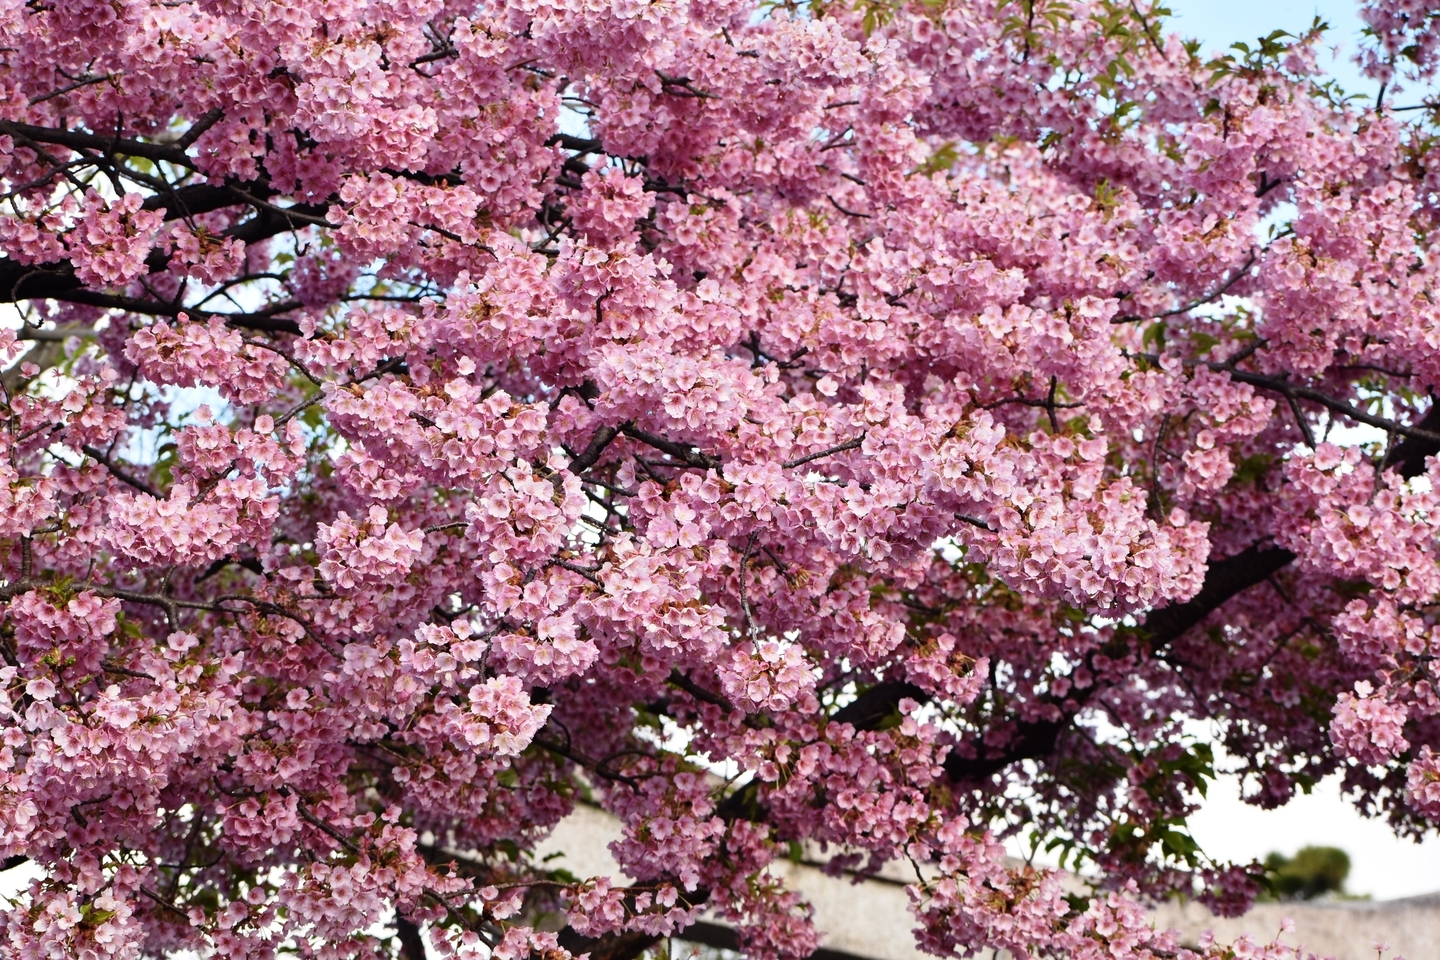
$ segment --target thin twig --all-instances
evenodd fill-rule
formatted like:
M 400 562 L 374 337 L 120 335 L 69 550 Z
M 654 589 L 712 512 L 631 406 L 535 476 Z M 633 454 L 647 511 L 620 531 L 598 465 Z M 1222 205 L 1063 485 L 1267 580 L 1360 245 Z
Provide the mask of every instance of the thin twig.
M 1292 394 L 1286 394 L 1286 399 L 1305 440 L 1306 445 L 1313 451 L 1316 447 L 1316 441 L 1312 430 L 1305 418 L 1296 397 Z
M 546 564 L 549 566 L 556 566 L 581 576 L 595 585 L 600 586 L 601 582 L 596 574 L 597 572 L 563 560 L 553 559 Z
M 165 498 L 153 487 L 114 464 L 105 453 L 88 444 L 81 447 L 82 452 L 105 467 L 110 474 L 122 482 L 157 499 Z
M 38 104 L 88 86 L 108 81 L 115 78 L 116 74 L 108 74 L 100 76 L 84 78 L 66 87 L 33 97 L 28 100 L 28 106 L 34 106 Z
M 1284 378 L 1258 374 L 1236 368 L 1231 361 L 1208 361 L 1190 358 L 1179 361 L 1187 368 L 1203 367 L 1227 375 L 1237 382 L 1248 384 L 1290 398 L 1307 400 L 1321 405 L 1352 420 L 1385 430 L 1392 430 L 1404 436 L 1433 443 L 1440 444 L 1440 433 L 1405 425 L 1364 411 L 1351 404 L 1309 387 L 1294 384 Z M 1161 358 L 1157 354 L 1143 353 L 1132 353 L 1128 355 L 1159 366 Z
M 747 595 L 746 584 L 747 567 L 754 550 L 754 546 L 758 538 L 758 533 L 751 533 L 749 538 L 738 569 L 738 593 L 743 617 L 745 621 L 749 637 L 753 638 L 759 635 L 759 629 L 754 619 Z
M 1222 296 L 1242 278 L 1246 276 L 1257 260 L 1258 255 L 1256 250 L 1252 248 L 1245 263 L 1218 287 L 1206 294 L 1180 307 L 1147 317 L 1136 315 L 1121 315 L 1111 319 L 1111 324 L 1119 324 L 1162 319 L 1185 313 L 1215 300 Z
M 797 467 L 832 455 L 861 447 L 867 435 L 863 431 L 859 436 L 836 446 L 822 450 L 784 462 L 781 466 L 788 469 Z

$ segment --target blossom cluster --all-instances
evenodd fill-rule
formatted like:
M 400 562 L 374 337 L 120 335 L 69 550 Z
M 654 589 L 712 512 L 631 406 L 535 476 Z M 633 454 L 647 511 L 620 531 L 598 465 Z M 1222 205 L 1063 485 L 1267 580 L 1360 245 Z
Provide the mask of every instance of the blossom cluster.
M 1167 30 L 1156 4 L 970 0 L 806 4 L 721 0 L 77 0 L 0 6 L 0 296 L 24 321 L 0 339 L 0 855 L 35 877 L 0 914 L 0 953 L 26 960 L 186 955 L 629 960 L 709 912 L 757 959 L 807 957 L 825 936 L 776 864 L 814 853 L 832 873 L 908 868 L 918 945 L 942 957 L 984 950 L 1091 960 L 1299 958 L 1283 943 L 1185 947 L 1146 921 L 1147 898 L 1187 895 L 1234 913 L 1256 896 L 1261 865 L 1209 861 L 1183 826 L 1218 770 L 1188 721 L 1206 718 L 1253 802 L 1274 808 L 1327 775 L 1410 835 L 1440 824 L 1440 412 L 1440 265 L 1427 248 L 1440 223 L 1440 157 L 1431 114 L 1338 98 L 1315 75 L 1319 32 L 1213 61 Z M 1431 4 L 1372 0 L 1365 69 L 1385 80 L 1431 77 L 1440 51 Z M 617 875 L 576 875 L 535 850 L 579 802 L 618 817 Z M 1023 826 L 1090 863 L 1089 889 L 1001 856 Z

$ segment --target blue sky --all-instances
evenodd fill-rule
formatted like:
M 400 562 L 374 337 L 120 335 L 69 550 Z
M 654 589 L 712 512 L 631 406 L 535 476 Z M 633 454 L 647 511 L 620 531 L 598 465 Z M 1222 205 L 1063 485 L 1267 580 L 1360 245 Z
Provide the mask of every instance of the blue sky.
M 1331 26 L 1326 35 L 1326 45 L 1338 47 L 1338 56 L 1322 57 L 1321 62 L 1348 92 L 1375 93 L 1375 84 L 1361 76 L 1351 59 L 1356 52 L 1362 23 L 1357 14 L 1358 4 L 1345 2 L 1304 0 L 1169 0 L 1166 4 L 1174 13 L 1168 30 L 1201 40 L 1205 53 L 1224 52 L 1232 42 L 1241 41 L 1254 45 L 1254 39 L 1280 28 L 1296 34 L 1308 29 L 1317 14 Z

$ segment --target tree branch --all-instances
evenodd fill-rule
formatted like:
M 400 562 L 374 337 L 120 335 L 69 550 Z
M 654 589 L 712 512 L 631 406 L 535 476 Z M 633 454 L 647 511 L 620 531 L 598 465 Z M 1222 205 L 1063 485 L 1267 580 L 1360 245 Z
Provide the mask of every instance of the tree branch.
M 785 468 L 794 468 L 832 455 L 861 447 L 866 437 L 866 433 L 862 432 L 859 436 L 838 445 L 787 461 L 781 465 Z
M 154 487 L 135 477 L 112 462 L 110 458 L 102 451 L 90 445 L 83 445 L 82 452 L 104 466 L 112 476 L 131 487 L 158 499 L 165 499 Z
M 1238 369 L 1239 357 L 1224 361 L 1208 361 L 1191 358 L 1182 360 L 1183 365 L 1190 368 L 1203 367 L 1230 376 L 1233 380 L 1281 395 L 1290 400 L 1308 400 L 1355 421 L 1440 447 L 1440 424 L 1409 426 L 1371 414 L 1349 403 L 1312 388 L 1293 383 L 1284 377 L 1260 374 Z M 1159 366 L 1161 359 L 1156 353 L 1134 353 L 1129 355 Z
M 401 957 L 405 960 L 429 960 L 418 926 L 410 920 L 397 912 L 395 923 L 397 931 L 396 936 L 400 944 Z
M 1398 467 L 1400 475 L 1408 479 L 1422 475 L 1426 471 L 1425 459 L 1440 453 L 1440 439 L 1435 440 L 1427 439 L 1421 436 L 1410 435 L 1392 449 L 1383 462 L 1384 467 Z M 1416 425 L 1417 430 L 1440 437 L 1440 402 L 1432 405 L 1425 415 Z
M 188 156 L 183 147 L 100 135 L 78 130 L 67 130 L 10 121 L 0 120 L 0 133 L 53 145 L 63 146 L 73 150 L 93 150 L 105 155 L 119 155 L 139 157 L 156 162 L 165 162 L 194 169 L 194 160 Z
M 299 324 L 278 315 L 300 309 L 302 305 L 295 301 L 287 301 L 269 306 L 259 311 L 244 313 L 213 312 L 160 301 L 136 299 L 84 289 L 79 289 L 55 297 L 67 301 L 152 316 L 178 317 L 183 312 L 193 321 L 203 322 L 215 318 L 222 319 L 227 325 L 264 332 L 300 334 Z
M 1232 275 L 1211 291 L 1179 307 L 1148 317 L 1136 315 L 1120 315 L 1111 319 L 1111 324 L 1119 324 L 1162 319 L 1182 314 L 1214 301 L 1222 296 L 1250 271 L 1257 259 L 1257 252 L 1252 248 L 1246 260 Z
M 700 451 L 697 447 L 684 445 L 645 431 L 627 423 L 620 427 L 620 432 L 627 436 L 640 441 L 690 466 L 705 469 L 712 469 L 720 467 L 722 460 Z
M 1152 651 L 1162 650 L 1238 593 L 1267 580 L 1295 559 L 1295 555 L 1285 548 L 1255 544 L 1236 555 L 1210 563 L 1201 590 L 1192 599 L 1151 611 L 1140 631 Z M 945 772 L 954 783 L 981 781 L 1011 764 L 1028 759 L 1042 759 L 1054 751 L 1072 716 L 1056 721 L 1013 721 L 1016 736 L 1003 749 L 986 751 L 976 757 L 964 757 L 952 752 L 944 762 Z M 897 710 L 901 700 L 908 698 L 924 705 L 932 698 L 916 685 L 905 681 L 887 681 L 870 688 L 830 717 L 831 722 L 852 724 L 858 730 L 875 730 Z
M 579 934 L 572 927 L 568 926 L 558 932 L 558 944 L 575 956 L 588 953 L 592 960 L 634 960 L 661 939 L 661 935 L 632 930 L 628 930 L 592 937 Z
M 1157 609 L 1148 615 L 1142 629 L 1152 649 L 1158 650 L 1172 643 L 1229 599 L 1250 587 L 1264 582 L 1295 559 L 1295 555 L 1286 548 L 1254 544 L 1232 557 L 1210 563 L 1201 590 L 1191 600 Z
M 620 432 L 620 428 L 612 426 L 601 426 L 594 434 L 584 450 L 573 458 L 568 466 L 570 472 L 578 475 L 595 465 L 605 450 Z
M 290 207 L 279 207 L 267 202 L 277 194 L 266 179 L 246 183 L 228 184 L 192 184 L 147 197 L 142 206 L 148 210 L 163 210 L 166 222 L 237 206 L 250 206 L 256 210 L 256 215 L 221 232 L 221 237 L 237 239 L 248 245 L 315 223 L 329 209 L 327 204 L 297 204 Z M 83 289 L 68 260 L 28 266 L 7 258 L 0 258 L 0 303 L 47 298 L 81 303 L 71 292 Z M 146 258 L 146 268 L 149 273 L 161 272 L 168 267 L 170 255 L 157 248 Z
M 835 712 L 830 718 L 831 723 L 848 723 L 861 731 L 877 729 L 884 720 L 895 713 L 901 700 L 907 698 L 923 704 L 929 702 L 930 696 L 916 685 L 907 681 L 891 681 L 877 684 L 858 696 L 855 700 Z

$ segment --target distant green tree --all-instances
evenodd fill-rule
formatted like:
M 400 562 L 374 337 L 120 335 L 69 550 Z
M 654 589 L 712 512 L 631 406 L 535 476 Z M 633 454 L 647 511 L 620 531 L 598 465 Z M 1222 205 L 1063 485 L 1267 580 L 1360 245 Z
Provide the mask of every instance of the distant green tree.
M 1344 894 L 1344 882 L 1350 870 L 1350 858 L 1342 849 L 1325 846 L 1307 846 L 1298 851 L 1292 859 L 1277 852 L 1270 853 L 1265 860 L 1266 876 L 1274 898 L 1282 900 L 1309 900 L 1326 893 Z

